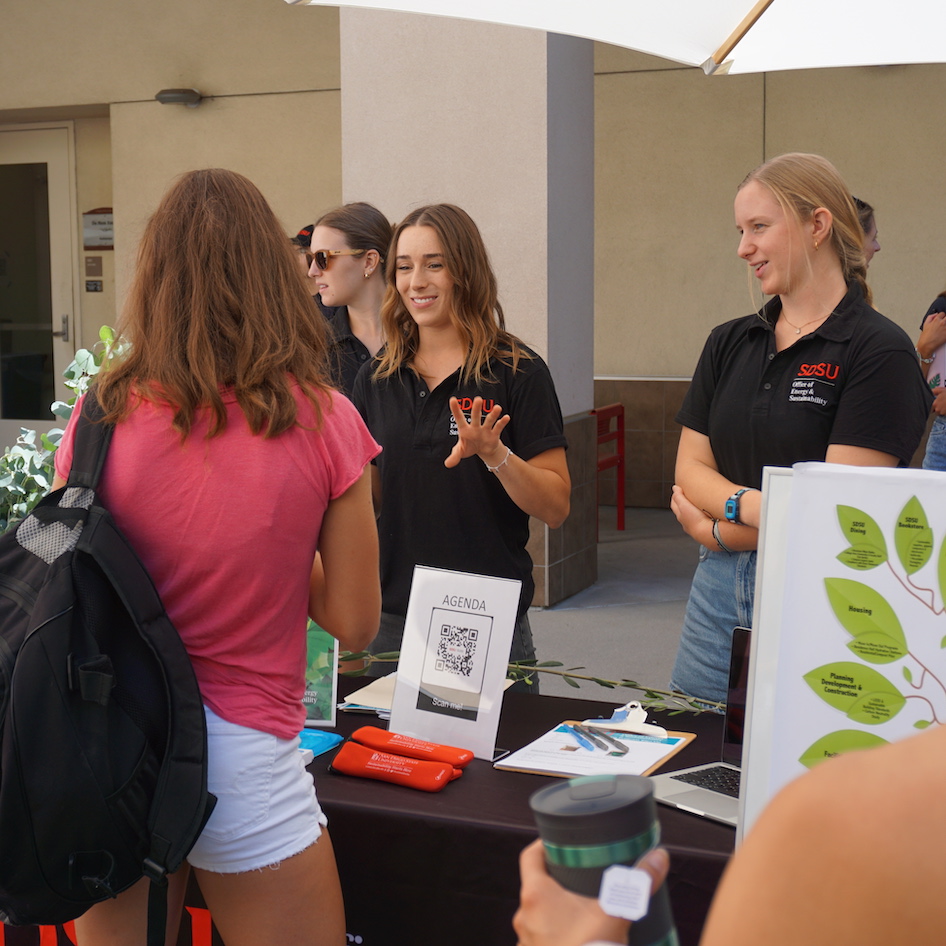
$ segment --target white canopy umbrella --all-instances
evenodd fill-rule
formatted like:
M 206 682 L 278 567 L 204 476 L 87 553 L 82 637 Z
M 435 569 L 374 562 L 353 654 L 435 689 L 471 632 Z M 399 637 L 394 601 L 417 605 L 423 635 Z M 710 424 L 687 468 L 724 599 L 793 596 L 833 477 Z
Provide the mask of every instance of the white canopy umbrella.
M 759 0 L 753 5 L 751 0 L 400 0 L 284 0 L 291 4 L 311 4 L 378 9 L 479 20 L 586 37 L 701 68 L 708 73 L 744 73 L 809 68 L 939 62 L 946 61 L 946 0 Z

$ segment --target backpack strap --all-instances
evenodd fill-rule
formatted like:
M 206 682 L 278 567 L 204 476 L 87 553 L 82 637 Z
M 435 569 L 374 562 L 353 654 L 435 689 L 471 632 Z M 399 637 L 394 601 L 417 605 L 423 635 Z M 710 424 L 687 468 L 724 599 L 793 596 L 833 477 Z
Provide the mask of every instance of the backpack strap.
M 98 400 L 93 386 L 85 395 L 76 427 L 73 459 L 67 485 L 95 489 L 99 481 L 115 425 L 102 423 L 104 411 Z
M 149 888 L 147 919 L 147 931 L 146 946 L 164 946 L 166 940 L 167 918 L 167 905 L 168 885 L 166 877 L 159 881 L 152 879 Z

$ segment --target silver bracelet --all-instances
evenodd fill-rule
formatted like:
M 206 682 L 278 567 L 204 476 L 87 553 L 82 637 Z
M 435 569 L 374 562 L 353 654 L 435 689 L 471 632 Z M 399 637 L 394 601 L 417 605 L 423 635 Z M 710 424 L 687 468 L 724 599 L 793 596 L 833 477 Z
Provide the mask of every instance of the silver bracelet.
M 714 518 L 713 522 L 712 533 L 720 549 L 728 554 L 733 554 L 734 550 L 728 547 L 721 538 L 719 527 L 719 520 Z
M 916 347 L 915 350 L 920 362 L 925 365 L 929 365 L 934 361 L 934 357 L 925 358 L 920 354 L 918 349 Z
M 509 458 L 514 455 L 511 449 L 507 445 L 507 453 L 501 462 L 495 466 L 490 466 L 485 460 L 483 461 L 488 471 L 494 474 L 508 463 Z

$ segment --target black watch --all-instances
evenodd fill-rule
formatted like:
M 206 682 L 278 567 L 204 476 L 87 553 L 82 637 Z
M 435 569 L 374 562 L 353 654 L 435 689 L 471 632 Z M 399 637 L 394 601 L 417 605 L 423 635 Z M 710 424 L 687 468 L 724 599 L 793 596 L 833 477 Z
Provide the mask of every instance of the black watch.
M 740 502 L 740 497 L 751 488 L 741 488 L 725 501 L 724 514 L 727 521 L 737 524 L 741 524 L 741 520 L 739 516 Z

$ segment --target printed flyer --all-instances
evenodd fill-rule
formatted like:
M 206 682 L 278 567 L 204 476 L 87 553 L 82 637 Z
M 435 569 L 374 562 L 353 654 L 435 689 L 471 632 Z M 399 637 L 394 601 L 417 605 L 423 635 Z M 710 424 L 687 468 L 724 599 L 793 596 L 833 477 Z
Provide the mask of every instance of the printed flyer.
M 307 651 L 306 684 L 303 700 L 306 711 L 305 727 L 331 727 L 335 725 L 335 714 L 337 698 L 338 649 L 336 639 L 310 619 L 307 626 Z
M 521 583 L 514 580 L 432 568 L 425 566 L 415 566 L 391 711 L 391 730 L 422 739 L 470 749 L 479 758 L 492 761 L 513 632 L 516 622 Z

